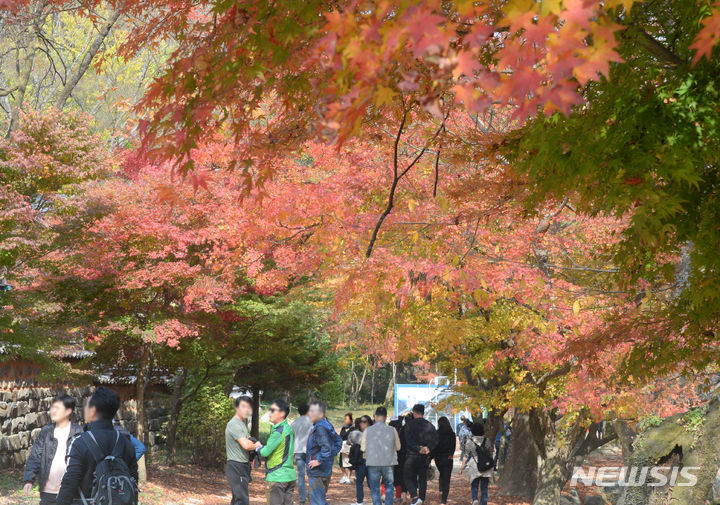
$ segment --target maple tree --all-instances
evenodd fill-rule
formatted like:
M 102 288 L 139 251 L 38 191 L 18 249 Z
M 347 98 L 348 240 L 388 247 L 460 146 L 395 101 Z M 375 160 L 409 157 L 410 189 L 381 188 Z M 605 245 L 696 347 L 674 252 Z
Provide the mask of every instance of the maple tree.
M 127 38 L 108 53 L 133 59 L 150 44 L 172 44 L 174 51 L 133 111 L 139 116 L 139 148 L 116 154 L 124 172 L 83 185 L 83 194 L 64 203 L 72 217 L 63 221 L 83 239 L 42 253 L 48 288 L 69 323 L 93 329 L 105 351 L 140 361 L 145 372 L 162 365 L 185 367 L 199 357 L 206 372 L 260 313 L 278 325 L 252 335 L 258 362 L 235 362 L 234 376 L 258 390 L 267 362 L 296 366 L 311 383 L 320 376 L 304 367 L 318 355 L 311 352 L 298 361 L 268 345 L 268 334 L 297 324 L 284 305 L 265 297 L 296 292 L 307 283 L 334 297 L 336 344 L 374 362 L 417 361 L 462 372 L 464 401 L 475 410 L 488 407 L 491 436 L 507 409 L 516 409 L 530 443 L 522 448 L 538 468 L 522 468 L 535 504 L 555 503 L 574 463 L 605 440 L 585 436 L 601 420 L 634 422 L 648 415 L 668 416 L 699 404 L 697 382 L 717 372 L 717 88 L 717 33 L 720 5 L 694 2 L 564 1 L 440 2 L 435 0 L 382 2 L 135 0 L 85 3 L 127 16 Z M 15 156 L 28 188 L 9 187 L 2 196 L 9 205 L 0 229 L 17 237 L 34 214 L 27 205 L 46 183 L 42 170 L 43 140 Z M 96 177 L 60 163 L 52 165 L 54 180 L 79 174 L 81 182 Z M 1 241 L 5 257 L 18 256 L 22 243 L 14 238 Z M 17 2 L 14 10 L 58 7 L 64 2 Z M 706 492 L 711 476 L 704 474 L 696 493 Z

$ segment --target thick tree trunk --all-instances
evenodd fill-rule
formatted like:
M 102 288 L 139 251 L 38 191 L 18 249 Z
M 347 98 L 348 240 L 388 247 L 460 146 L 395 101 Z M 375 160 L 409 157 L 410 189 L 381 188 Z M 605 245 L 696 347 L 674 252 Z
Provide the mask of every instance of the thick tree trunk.
M 633 450 L 633 443 L 635 439 L 635 433 L 624 420 L 615 420 L 612 424 L 614 429 L 618 436 L 622 452 L 623 460 L 625 465 L 629 465 Z
M 177 430 L 180 412 L 184 401 L 183 397 L 185 384 L 187 376 L 187 369 L 183 367 L 176 374 L 174 381 L 172 407 L 170 418 L 168 424 L 168 435 L 167 439 L 168 461 L 169 466 L 174 466 L 175 462 L 177 443 Z
M 259 436 L 260 410 L 260 387 L 255 385 L 252 389 L 252 398 L 253 402 L 252 417 L 251 432 L 251 436 L 257 439 Z
M 143 442 L 150 449 L 147 427 L 147 420 L 145 400 L 145 395 L 148 371 L 150 360 L 150 344 L 143 341 L 141 349 L 141 360 L 138 368 L 136 380 L 136 403 L 137 425 L 137 438 Z M 146 467 L 149 457 L 149 450 L 138 464 L 140 481 L 147 481 Z
M 513 419 L 513 433 L 506 463 L 503 468 L 500 478 L 500 488 L 504 494 L 520 497 L 526 500 L 532 500 L 537 484 L 537 467 L 538 455 L 534 444 L 530 443 L 529 419 L 527 413 L 517 413 Z
M 597 436 L 597 424 L 593 422 L 587 430 L 584 426 L 585 419 L 581 417 L 569 428 L 561 430 L 559 426 L 559 419 L 547 411 L 541 410 L 532 410 L 529 416 L 531 439 L 536 446 L 539 456 L 539 462 L 537 484 L 532 505 L 555 505 L 560 503 L 561 492 L 572 476 L 575 467 L 580 466 L 588 454 L 596 449 L 617 438 L 615 431 L 611 429 L 599 440 Z
M 709 403 L 702 424 L 694 427 L 688 425 L 686 414 L 680 414 L 666 419 L 659 425 L 639 434 L 630 462 L 630 468 L 636 467 L 639 475 L 642 467 L 669 466 L 681 467 L 678 471 L 686 470 L 698 480 L 694 485 L 676 485 L 680 483 L 688 483 L 681 473 L 674 486 L 651 486 L 658 481 L 650 476 L 643 486 L 624 486 L 624 494 L 617 503 L 625 505 L 653 505 L 661 503 L 671 503 L 675 505 L 692 505 L 705 503 L 712 487 L 720 464 L 720 400 L 716 399 Z M 665 475 L 673 475 L 669 470 Z

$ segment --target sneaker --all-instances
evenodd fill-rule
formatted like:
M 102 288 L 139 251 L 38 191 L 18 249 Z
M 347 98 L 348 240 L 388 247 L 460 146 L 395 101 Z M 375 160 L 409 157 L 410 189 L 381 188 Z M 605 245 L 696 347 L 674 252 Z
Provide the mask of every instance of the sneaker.
M 412 502 L 412 505 L 422 505 L 423 502 L 424 501 L 419 498 L 416 499 L 416 500 Z M 479 504 L 475 504 L 473 505 L 477 505 Z
M 479 505 L 479 501 L 478 500 L 474 500 L 472 503 L 472 505 Z

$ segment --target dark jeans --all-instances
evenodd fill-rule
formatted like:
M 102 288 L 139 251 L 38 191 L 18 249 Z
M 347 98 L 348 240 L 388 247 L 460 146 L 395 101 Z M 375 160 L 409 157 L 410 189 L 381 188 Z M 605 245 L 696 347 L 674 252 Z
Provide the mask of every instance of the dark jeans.
M 414 502 L 418 496 L 421 500 L 425 501 L 427 485 L 427 472 L 429 463 L 429 459 L 426 455 L 416 454 L 407 454 L 403 474 L 407 490 Z
M 479 498 L 480 505 L 487 505 L 488 501 L 488 497 L 489 477 L 479 477 L 472 481 L 471 486 L 471 492 L 472 500 L 474 501 L 478 500 L 478 487 L 480 490 L 480 500 Z
M 250 463 L 242 463 L 235 461 L 227 461 L 226 468 L 226 476 L 231 488 L 232 496 L 231 505 L 249 505 L 250 501 L 249 496 L 249 483 L 251 480 L 251 470 Z
M 367 479 L 367 467 L 364 462 L 356 467 L 355 466 L 356 488 L 356 502 L 362 504 L 364 501 L 364 483 Z
M 39 505 L 54 505 L 56 504 L 57 494 L 53 494 L 41 492 L 40 495 L 40 501 Z
M 295 480 L 288 482 L 267 482 L 267 501 L 269 505 L 292 505 L 293 503 L 294 491 L 296 484 Z
M 447 503 L 450 487 L 451 476 L 453 467 L 453 461 L 452 457 L 443 457 L 441 458 L 436 458 L 435 461 L 439 474 L 439 490 L 441 494 L 441 503 Z

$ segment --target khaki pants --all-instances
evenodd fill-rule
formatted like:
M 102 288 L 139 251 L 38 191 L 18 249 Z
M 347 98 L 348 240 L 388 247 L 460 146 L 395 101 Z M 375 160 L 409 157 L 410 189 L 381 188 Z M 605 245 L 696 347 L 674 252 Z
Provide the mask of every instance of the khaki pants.
M 267 496 L 267 501 L 269 505 L 293 505 L 293 500 L 296 483 L 294 480 L 290 482 L 267 482 L 266 494 Z

